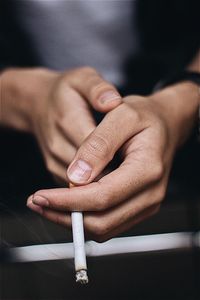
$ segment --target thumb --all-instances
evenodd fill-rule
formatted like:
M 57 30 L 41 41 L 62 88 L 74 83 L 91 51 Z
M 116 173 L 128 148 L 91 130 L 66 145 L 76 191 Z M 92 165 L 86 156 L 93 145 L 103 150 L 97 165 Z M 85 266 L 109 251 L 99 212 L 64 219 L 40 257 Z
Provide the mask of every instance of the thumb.
M 70 72 L 70 76 L 67 77 L 69 83 L 70 83 L 71 87 L 75 89 L 79 94 L 83 96 L 94 109 L 100 112 L 106 113 L 110 111 L 122 103 L 122 98 L 115 86 L 103 79 L 99 73 L 94 69 L 90 67 L 81 67 L 83 68 L 76 69 Z
M 116 152 L 128 139 L 132 137 L 133 129 L 128 119 L 127 120 L 127 125 L 125 119 L 121 118 L 124 112 L 123 105 L 121 105 L 114 110 L 108 113 L 103 120 L 97 127 L 86 139 L 78 150 L 76 154 L 74 159 L 70 165 L 67 171 L 67 177 L 72 183 L 81 185 L 86 184 L 94 180 L 102 171 L 112 159 Z

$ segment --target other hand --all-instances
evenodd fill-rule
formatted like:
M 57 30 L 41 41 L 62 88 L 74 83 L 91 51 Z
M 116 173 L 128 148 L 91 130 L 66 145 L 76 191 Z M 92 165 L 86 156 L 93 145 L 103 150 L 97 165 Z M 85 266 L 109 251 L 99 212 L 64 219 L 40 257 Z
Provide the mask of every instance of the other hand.
M 121 98 L 115 87 L 106 81 L 93 69 L 89 67 L 82 67 L 84 68 L 75 69 L 61 73 L 43 69 L 17 69 L 5 71 L 2 77 L 3 100 L 2 105 L 4 114 L 2 114 L 3 124 L 25 131 L 29 131 L 35 135 L 43 154 L 48 169 L 51 173 L 66 183 L 66 168 L 72 160 L 78 148 L 87 136 L 95 129 L 96 125 L 90 108 L 92 108 L 100 112 L 108 112 L 121 103 Z

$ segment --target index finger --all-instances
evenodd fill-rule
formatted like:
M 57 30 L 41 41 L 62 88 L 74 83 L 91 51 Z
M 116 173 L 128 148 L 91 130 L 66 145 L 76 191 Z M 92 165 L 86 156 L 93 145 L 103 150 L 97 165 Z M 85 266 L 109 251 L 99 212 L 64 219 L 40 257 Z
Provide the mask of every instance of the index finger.
M 128 158 L 119 168 L 100 179 L 98 182 L 93 182 L 87 185 L 83 186 L 74 187 L 70 189 L 65 188 L 57 189 L 42 190 L 35 193 L 32 199 L 33 203 L 39 205 L 62 211 L 102 211 L 117 205 L 140 191 L 145 189 L 150 183 L 154 184 L 159 179 L 159 175 L 156 170 L 153 178 L 151 170 L 151 177 L 148 171 L 152 167 L 144 161 L 142 166 L 141 161 L 135 160 L 134 162 Z

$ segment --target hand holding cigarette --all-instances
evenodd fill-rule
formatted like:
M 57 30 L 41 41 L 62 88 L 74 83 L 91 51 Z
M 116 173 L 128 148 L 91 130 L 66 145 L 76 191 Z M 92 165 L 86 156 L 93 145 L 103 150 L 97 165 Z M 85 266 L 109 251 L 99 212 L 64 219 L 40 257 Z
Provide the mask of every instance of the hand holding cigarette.
M 48 212 L 43 204 L 44 216 L 50 220 L 69 227 L 71 226 L 70 216 L 70 212 L 76 210 L 84 212 L 84 225 L 87 232 L 94 239 L 98 241 L 104 241 L 123 232 L 157 212 L 164 197 L 173 160 L 177 148 L 181 146 L 190 134 L 197 118 L 199 99 L 198 86 L 195 90 L 193 85 L 184 83 L 170 87 L 148 97 L 130 96 L 123 99 L 124 103 L 108 113 L 97 127 L 82 144 L 67 171 L 68 179 L 78 186 L 72 189 L 55 189 L 39 191 L 35 194 L 33 200 L 35 204 L 42 206 L 41 202 L 36 200 L 36 196 L 44 196 L 48 201 Z M 94 182 L 97 177 L 113 158 L 117 151 L 121 152 L 122 163 L 113 171 Z

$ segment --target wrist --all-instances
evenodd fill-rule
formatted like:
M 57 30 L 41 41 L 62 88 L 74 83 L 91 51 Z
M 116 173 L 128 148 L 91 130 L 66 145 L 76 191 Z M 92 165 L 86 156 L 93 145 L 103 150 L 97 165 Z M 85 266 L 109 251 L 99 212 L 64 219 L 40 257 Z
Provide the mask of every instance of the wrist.
M 39 104 L 40 105 L 39 101 L 43 99 L 43 95 L 46 90 L 47 83 L 55 76 L 54 72 L 40 68 L 30 69 L 19 69 L 9 69 L 3 72 L 0 77 L 1 87 L 1 108 L 0 125 L 28 132 L 32 132 L 33 122 L 34 117 L 36 110 Z
M 154 94 L 149 97 L 157 108 L 165 120 L 168 127 L 171 133 L 172 140 L 174 139 L 176 148 L 180 147 L 187 139 L 195 125 L 197 125 L 198 121 L 198 110 L 200 101 L 200 97 L 199 88 L 195 83 L 185 81 L 168 87 Z

